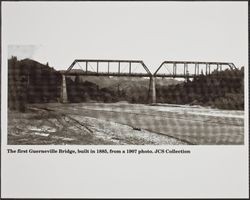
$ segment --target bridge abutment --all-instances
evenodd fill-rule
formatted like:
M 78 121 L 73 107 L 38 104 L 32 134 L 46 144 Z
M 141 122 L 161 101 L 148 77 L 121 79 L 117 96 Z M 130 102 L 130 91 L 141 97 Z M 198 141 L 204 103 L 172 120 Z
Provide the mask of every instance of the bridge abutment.
M 156 103 L 156 78 L 153 76 L 150 77 L 149 92 L 149 103 L 152 104 Z
M 60 99 L 62 103 L 67 103 L 68 102 L 67 87 L 66 83 L 66 79 L 65 75 L 62 75 L 62 79 L 61 90 L 61 99 Z

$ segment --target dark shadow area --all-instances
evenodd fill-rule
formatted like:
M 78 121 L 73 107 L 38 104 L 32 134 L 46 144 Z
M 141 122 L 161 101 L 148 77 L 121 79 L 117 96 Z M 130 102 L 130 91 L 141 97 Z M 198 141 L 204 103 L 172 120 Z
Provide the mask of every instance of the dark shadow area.
M 223 71 L 219 72 L 215 72 L 210 75 L 203 75 L 195 77 L 192 81 L 187 80 L 187 81 L 177 85 L 165 86 L 156 87 L 157 101 L 160 103 L 186 104 L 195 105 L 210 106 L 214 108 L 225 109 L 240 110 L 244 110 L 244 66 L 240 70 L 236 69 L 227 69 Z

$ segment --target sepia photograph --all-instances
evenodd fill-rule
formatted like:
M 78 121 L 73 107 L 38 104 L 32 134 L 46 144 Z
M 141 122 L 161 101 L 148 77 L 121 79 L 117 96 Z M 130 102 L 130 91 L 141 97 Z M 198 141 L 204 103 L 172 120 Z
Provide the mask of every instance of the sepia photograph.
M 67 67 L 59 69 L 49 65 L 50 61 L 42 63 L 30 58 L 23 58 L 40 47 L 34 46 L 9 46 L 8 71 L 8 144 L 14 145 L 65 144 L 100 145 L 174 145 L 233 144 L 237 145 L 244 144 L 244 66 L 237 66 L 233 63 L 221 62 L 187 61 L 163 61 L 154 73 L 142 60 L 76 59 Z M 41 58 L 47 52 L 40 48 Z
M 82 2 L 78 8 L 74 3 L 69 5 L 59 4 L 57 11 L 47 4 L 42 6 L 36 15 L 36 20 L 26 23 L 25 19 L 32 19 L 32 9 L 17 19 L 10 24 L 12 35 L 20 28 L 32 29 L 34 33 L 26 32 L 35 41 L 37 35 L 49 39 L 41 39 L 45 43 L 19 44 L 8 44 L 8 145 L 60 145 L 64 144 L 93 145 L 244 145 L 244 73 L 247 60 L 242 53 L 241 45 L 245 42 L 242 36 L 247 33 L 239 31 L 245 24 L 237 23 L 238 19 L 221 6 L 202 5 L 186 3 L 181 6 L 172 3 L 160 5 L 149 3 L 92 3 Z M 71 11 L 71 16 L 64 16 L 63 11 Z M 189 18 L 184 20 L 182 15 L 176 13 L 185 13 Z M 49 31 L 51 27 L 58 29 L 53 32 Z M 153 15 L 148 14 L 151 10 L 155 11 Z M 40 25 L 39 20 L 44 24 L 44 28 Z M 176 17 L 170 20 L 172 15 Z M 205 18 L 200 21 L 199 17 Z M 231 22 L 228 17 L 232 18 Z

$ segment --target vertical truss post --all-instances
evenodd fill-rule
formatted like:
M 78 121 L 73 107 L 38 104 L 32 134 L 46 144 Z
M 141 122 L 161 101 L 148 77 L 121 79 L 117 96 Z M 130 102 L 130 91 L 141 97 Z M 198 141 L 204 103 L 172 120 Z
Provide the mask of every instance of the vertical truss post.
M 118 74 L 120 74 L 120 62 L 118 62 Z
M 175 70 L 177 76 L 178 65 L 176 63 L 176 70 L 175 68 L 176 72 Z
M 220 68 L 220 64 L 217 64 L 217 74 L 219 74 Z
M 99 62 L 97 60 L 97 75 L 99 71 Z
M 197 71 L 197 64 L 195 64 L 194 76 L 195 75 L 196 77 Z
M 184 75 L 187 75 L 187 63 L 184 63 Z
M 173 63 L 173 74 L 175 77 L 176 73 L 176 63 Z
M 131 62 L 129 62 L 129 74 L 131 74 Z
M 208 73 L 208 64 L 206 62 L 206 76 Z
M 198 65 L 199 67 L 198 63 L 195 63 L 195 75 L 196 77 L 199 73 L 199 70 Z
M 186 67 L 184 62 L 184 77 L 185 75 L 185 67 Z
M 87 73 L 88 70 L 88 61 L 86 61 L 86 75 L 88 72 Z
M 109 75 L 110 67 L 110 62 L 108 62 L 108 73 Z

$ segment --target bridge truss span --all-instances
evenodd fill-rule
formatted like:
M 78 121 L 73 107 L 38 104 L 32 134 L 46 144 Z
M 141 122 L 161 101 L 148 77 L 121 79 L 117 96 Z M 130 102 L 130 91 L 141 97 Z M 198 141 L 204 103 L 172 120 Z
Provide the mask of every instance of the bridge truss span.
M 195 77 L 201 75 L 210 75 L 210 74 L 222 71 L 228 68 L 231 69 L 237 69 L 233 63 L 221 62 L 209 62 L 189 61 L 164 61 L 158 68 L 154 74 L 152 75 L 155 77 L 163 77 L 180 78 L 184 78 L 191 77 L 189 78 Z
M 71 75 L 92 76 L 120 76 L 139 77 L 151 77 L 152 75 L 151 73 L 143 61 L 139 60 L 111 60 L 89 59 L 77 59 L 73 61 L 73 62 L 64 74 L 67 75 Z M 77 65 L 82 69 L 78 70 L 77 70 L 73 67 Z M 138 70 L 139 67 L 139 72 Z
M 183 78 L 187 80 L 202 75 L 218 74 L 220 76 L 218 72 L 226 70 L 224 69 L 238 70 L 233 63 L 223 62 L 210 62 L 188 61 L 163 61 L 153 75 L 142 60 L 112 60 L 90 59 L 76 59 L 72 63 L 67 70 L 61 72 L 62 74 L 62 87 L 61 94 L 62 102 L 68 102 L 67 97 L 67 91 L 66 76 L 96 76 L 119 77 L 146 77 L 149 81 L 148 93 L 149 103 L 156 103 L 156 80 L 158 77 L 165 78 Z M 76 65 L 81 69 L 76 69 Z M 136 70 L 139 68 L 141 70 Z

